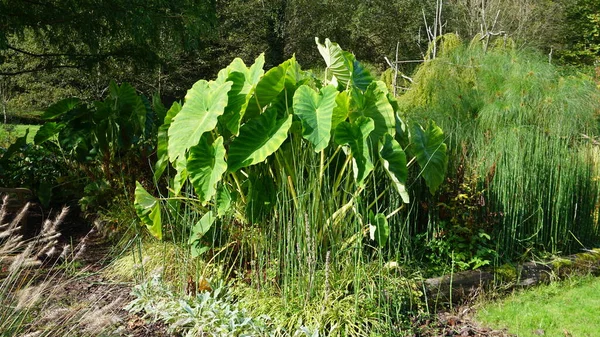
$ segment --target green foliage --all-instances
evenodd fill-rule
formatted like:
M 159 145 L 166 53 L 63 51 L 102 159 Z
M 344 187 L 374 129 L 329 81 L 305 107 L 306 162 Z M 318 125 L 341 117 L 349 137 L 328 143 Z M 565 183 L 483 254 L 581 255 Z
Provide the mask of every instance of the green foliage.
M 593 65 L 597 63 L 600 59 L 600 6 L 596 1 L 590 0 L 576 0 L 568 3 L 565 7 L 565 28 L 566 33 L 565 40 L 566 48 L 560 51 L 559 56 L 565 61 L 571 63 Z
M 227 93 L 231 88 L 232 82 L 226 82 L 222 84 L 210 83 L 202 80 L 196 83 L 188 92 L 186 96 L 186 103 L 178 113 L 173 117 L 168 135 L 169 139 L 168 145 L 169 151 L 169 158 L 172 163 L 180 157 L 184 157 L 189 148 L 199 143 L 202 136 L 205 132 L 214 129 L 217 124 L 217 117 L 223 114 L 227 103 Z
M 530 53 L 520 52 L 502 45 L 485 50 L 476 39 L 468 46 L 442 45 L 443 53 L 419 67 L 414 77 L 415 83 L 409 92 L 399 98 L 400 111 L 414 118 L 433 119 L 444 129 L 448 155 L 452 160 L 448 164 L 449 172 L 457 172 L 448 178 L 455 183 L 453 192 L 446 193 L 442 210 L 431 203 L 427 216 L 436 223 L 444 213 L 466 209 L 456 203 L 446 210 L 448 200 L 455 200 L 465 193 L 473 209 L 468 212 L 497 245 L 495 249 L 502 258 L 510 259 L 534 249 L 566 252 L 580 244 L 592 244 L 599 236 L 596 216 L 599 193 L 597 182 L 597 149 L 586 137 L 596 137 L 597 131 L 598 92 L 594 83 L 582 76 L 562 76 L 561 71 L 546 60 Z M 463 236 L 461 228 L 467 228 L 475 240 L 479 235 L 479 230 L 469 225 L 470 220 L 459 215 L 455 224 L 459 236 L 465 238 L 468 246 L 472 240 Z M 476 182 L 471 184 L 470 192 L 462 193 L 462 176 L 473 176 Z
M 336 44 L 326 40 L 325 46 L 318 44 L 333 77 L 326 76 L 322 83 L 302 70 L 294 57 L 265 72 L 261 70 L 265 60 L 261 55 L 250 68 L 236 58 L 228 67 L 222 70 L 215 81 L 200 80 L 190 90 L 180 112 L 177 103 L 170 111 L 160 129 L 158 175 L 165 170 L 164 148 L 167 143 L 169 158 L 176 172 L 171 197 L 178 198 L 188 179 L 196 192 L 185 201 L 200 209 L 202 214 L 217 214 L 217 220 L 206 222 L 218 224 L 229 206 L 235 211 L 243 224 L 267 221 L 271 213 L 276 192 L 296 178 L 297 173 L 291 161 L 291 153 L 310 145 L 313 151 L 321 154 L 319 181 L 328 180 L 337 187 L 346 172 L 346 166 L 352 163 L 355 183 L 345 179 L 346 186 L 360 194 L 380 159 L 393 180 L 395 188 L 408 202 L 408 195 L 404 187 L 407 177 L 407 160 L 403 149 L 392 139 L 396 132 L 396 104 L 390 98 L 383 82 L 375 82 L 352 54 L 344 51 Z M 424 177 L 433 194 L 438 187 L 445 172 L 445 154 L 441 129 L 431 125 L 426 133 L 422 133 L 418 140 L 435 149 L 427 148 L 427 165 L 418 161 L 425 169 Z M 325 162 L 327 155 L 337 153 L 343 149 L 347 162 L 326 172 L 334 157 Z M 190 243 L 199 242 L 208 231 L 205 223 L 190 232 Z M 380 220 L 379 242 L 383 247 L 388 237 Z M 235 195 L 240 197 L 217 200 L 217 190 L 223 191 L 218 197 Z M 416 154 L 422 157 L 422 151 L 417 148 Z M 169 214 L 178 209 L 166 209 Z M 198 254 L 198 246 L 194 244 L 194 251 Z M 338 89 L 327 82 L 338 84 Z M 167 126 L 168 132 L 165 138 L 164 130 Z
M 375 214 L 377 215 L 370 214 L 370 219 L 371 223 L 370 225 L 371 239 L 376 241 L 380 247 L 384 247 L 386 244 L 389 237 L 389 233 L 390 229 L 386 218 L 384 214 Z
M 206 202 L 212 199 L 216 192 L 217 184 L 227 169 L 227 164 L 224 160 L 225 150 L 222 137 L 217 138 L 212 145 L 208 145 L 208 141 L 203 136 L 198 145 L 191 148 L 186 166 L 190 172 L 190 180 L 195 190 L 198 197 L 201 202 Z
M 345 145 L 349 147 L 352 154 L 354 176 L 359 186 L 363 185 L 364 181 L 374 168 L 369 151 L 369 144 L 366 140 L 374 129 L 374 123 L 372 119 L 361 116 L 352 123 L 344 121 L 337 126 L 335 130 L 335 141 L 340 145 Z
M 38 197 L 44 206 L 48 206 L 51 200 L 56 203 L 65 202 L 79 195 L 78 190 L 82 188 L 78 181 L 80 177 L 78 172 L 65 162 L 59 151 L 51 146 L 39 146 L 27 141 L 27 135 L 18 138 L 7 148 L 0 147 L 0 187 L 22 187 L 30 189 L 36 197 Z
M 444 180 L 445 174 L 447 167 L 446 145 L 442 130 L 432 120 L 425 131 L 419 124 L 413 125 L 411 136 L 412 150 L 421 169 L 431 193 L 434 194 Z
M 144 313 L 144 317 L 149 321 L 166 323 L 168 330 L 170 334 L 180 334 L 184 336 L 196 336 L 200 335 L 213 336 L 273 336 L 272 329 L 268 324 L 269 318 L 265 316 L 252 316 L 247 310 L 240 308 L 239 304 L 235 302 L 231 293 L 226 284 L 222 283 L 217 285 L 209 292 L 205 291 L 193 296 L 176 296 L 158 276 L 154 276 L 151 280 L 134 287 L 132 293 L 136 298 L 124 308 L 133 313 Z
M 384 140 L 383 145 L 380 150 L 381 161 L 384 168 L 388 174 L 394 185 L 405 203 L 409 203 L 410 199 L 408 192 L 406 188 L 406 183 L 408 175 L 407 162 L 406 155 L 399 143 L 389 134 L 384 136 Z
M 291 114 L 284 118 L 277 120 L 278 110 L 272 109 L 243 125 L 240 130 L 240 135 L 232 141 L 229 153 L 228 162 L 228 170 L 233 173 L 241 168 L 257 164 L 263 161 L 277 150 L 285 140 L 292 123 L 292 116 Z
M 316 92 L 307 85 L 303 85 L 297 89 L 294 99 L 294 103 L 293 107 L 296 115 L 302 121 L 303 131 L 303 137 L 313 144 L 317 153 L 328 146 L 331 134 L 331 124 L 333 111 L 336 105 L 335 102 L 338 93 L 334 86 L 327 86 L 321 89 L 319 93 Z
M 80 193 L 85 196 L 79 201 L 83 208 L 105 205 L 114 193 L 115 186 L 132 191 L 134 182 L 129 180 L 130 185 L 121 178 L 134 176 L 144 170 L 139 165 L 141 158 L 147 158 L 152 148 L 150 141 L 154 139 L 160 121 L 165 116 L 160 116 L 163 112 L 157 101 L 154 105 L 154 109 L 146 98 L 137 94 L 134 88 L 127 84 L 118 85 L 111 81 L 107 97 L 102 101 L 98 101 L 88 104 L 77 98 L 64 99 L 51 106 L 44 112 L 43 117 L 47 122 L 38 130 L 35 139 L 36 144 L 44 146 L 52 150 L 80 175 L 86 174 L 87 185 Z
M 147 227 L 150 233 L 158 239 L 162 239 L 162 230 L 161 213 L 159 201 L 145 191 L 145 189 L 136 181 L 135 198 L 135 211 L 138 216 Z

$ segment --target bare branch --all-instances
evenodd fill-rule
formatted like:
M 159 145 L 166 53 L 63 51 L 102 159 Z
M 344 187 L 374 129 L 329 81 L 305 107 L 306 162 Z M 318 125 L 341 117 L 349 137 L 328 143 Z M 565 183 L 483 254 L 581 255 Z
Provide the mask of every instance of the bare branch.
M 54 69 L 68 68 L 75 69 L 79 69 L 83 67 L 82 65 L 45 65 L 47 66 L 43 66 L 32 69 L 28 69 L 12 72 L 6 72 L 2 71 L 0 72 L 0 76 L 14 76 L 24 74 L 37 72 L 49 70 Z

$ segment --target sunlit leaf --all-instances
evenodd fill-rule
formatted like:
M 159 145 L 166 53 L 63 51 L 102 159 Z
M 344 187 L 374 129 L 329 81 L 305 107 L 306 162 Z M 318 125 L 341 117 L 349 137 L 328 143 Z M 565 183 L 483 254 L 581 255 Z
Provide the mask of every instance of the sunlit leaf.
M 302 123 L 303 137 L 313 144 L 316 152 L 319 152 L 328 146 L 331 134 L 332 113 L 335 106 L 335 100 L 338 92 L 334 86 L 326 86 L 318 93 L 305 84 L 297 89 L 294 95 L 293 107 L 295 115 L 298 116 Z
M 408 172 L 406 155 L 396 140 L 391 135 L 386 134 L 383 139 L 382 146 L 380 150 L 380 156 L 384 169 L 394 184 L 396 189 L 405 203 L 409 203 L 410 199 L 405 185 L 408 176 Z
M 168 130 L 171 124 L 172 120 L 177 114 L 181 110 L 181 106 L 178 102 L 174 102 L 171 107 L 166 113 L 164 119 L 164 123 L 158 128 L 157 139 L 157 160 L 154 167 L 154 180 L 157 181 L 161 177 L 169 162 L 168 153 Z
M 426 130 L 416 123 L 412 125 L 410 138 L 412 153 L 414 154 L 421 169 L 422 175 L 431 193 L 434 194 L 445 178 L 448 160 L 446 151 L 447 147 L 444 141 L 444 135 L 441 129 L 432 121 L 430 121 Z
M 195 83 L 193 87 L 189 90 L 186 96 L 186 100 L 181 110 L 173 119 L 173 121 L 168 131 L 168 148 L 169 158 L 171 162 L 175 162 L 177 158 L 184 157 L 187 150 L 191 147 L 197 145 L 204 132 L 211 131 L 216 127 L 219 116 L 223 114 L 228 101 L 228 93 L 232 87 L 232 82 L 227 82 L 219 84 L 202 80 Z
M 373 169 L 373 164 L 370 158 L 369 149 L 370 145 L 367 140 L 370 134 L 374 129 L 374 123 L 372 119 L 365 117 L 360 117 L 353 122 L 354 123 L 343 122 L 339 124 L 335 131 L 335 142 L 340 145 L 346 145 L 350 147 L 353 163 L 354 178 L 359 186 L 363 185 L 364 181 L 368 175 Z
M 40 127 L 35 135 L 34 140 L 35 144 L 38 145 L 55 136 L 59 133 L 61 129 L 63 129 L 65 125 L 61 123 L 51 122 L 47 122 Z
M 241 128 L 239 137 L 235 138 L 231 144 L 229 149 L 228 164 L 228 170 L 232 172 L 244 167 L 256 164 L 263 161 L 278 149 L 287 137 L 287 133 L 292 123 L 292 114 L 283 119 L 277 120 L 277 110 L 268 110 L 257 118 L 250 120 Z
M 43 112 L 42 118 L 46 120 L 51 120 L 56 118 L 79 106 L 81 104 L 81 100 L 77 98 L 68 98 L 60 101 L 52 105 Z
M 385 215 L 379 213 L 371 217 L 370 232 L 370 238 L 378 243 L 379 247 L 384 247 L 389 237 L 390 231 L 388 223 Z
M 162 226 L 159 200 L 155 198 L 151 195 L 142 187 L 140 183 L 136 181 L 135 197 L 134 206 L 137 215 L 147 228 L 152 235 L 162 241 Z
M 205 213 L 202 217 L 192 228 L 188 242 L 191 248 L 192 257 L 196 257 L 206 252 L 209 248 L 201 242 L 202 237 L 207 233 L 215 222 L 216 218 L 213 212 L 209 211 L 210 212 Z
M 223 137 L 218 137 L 211 146 L 204 135 L 197 146 L 191 147 L 186 166 L 190 180 L 200 201 L 204 203 L 208 201 L 215 195 L 217 184 L 227 169 L 227 165 L 225 161 L 225 149 L 223 145 Z

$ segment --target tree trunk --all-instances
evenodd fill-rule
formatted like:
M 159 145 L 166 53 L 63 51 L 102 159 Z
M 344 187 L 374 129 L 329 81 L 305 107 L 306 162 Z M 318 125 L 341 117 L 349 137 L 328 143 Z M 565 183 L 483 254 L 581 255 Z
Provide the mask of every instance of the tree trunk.
M 481 290 L 488 290 L 494 287 L 508 290 L 520 287 L 524 288 L 549 281 L 553 277 L 560 277 L 570 274 L 586 274 L 591 273 L 600 274 L 600 250 L 592 250 L 587 252 L 568 256 L 564 258 L 542 263 L 538 262 L 530 262 L 514 267 L 501 267 L 493 271 L 471 270 L 424 280 L 423 284 L 426 291 L 427 300 L 430 304 L 437 305 L 454 304 L 474 299 Z

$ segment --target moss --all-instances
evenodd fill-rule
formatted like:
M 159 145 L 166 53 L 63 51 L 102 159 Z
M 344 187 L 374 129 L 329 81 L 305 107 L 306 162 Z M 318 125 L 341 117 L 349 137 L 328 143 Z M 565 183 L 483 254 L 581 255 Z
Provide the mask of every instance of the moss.
M 518 274 L 517 270 L 514 265 L 509 264 L 505 264 L 495 269 L 494 273 L 495 275 L 495 279 L 500 283 L 509 283 L 516 282 L 518 278 Z
M 595 249 L 591 252 L 577 254 L 574 263 L 576 269 L 582 272 L 590 272 L 593 267 L 600 264 L 600 250 Z
M 552 269 L 557 275 L 561 276 L 566 274 L 570 272 L 573 268 L 573 261 L 563 258 L 557 258 L 551 262 Z

